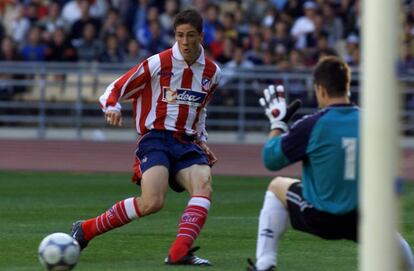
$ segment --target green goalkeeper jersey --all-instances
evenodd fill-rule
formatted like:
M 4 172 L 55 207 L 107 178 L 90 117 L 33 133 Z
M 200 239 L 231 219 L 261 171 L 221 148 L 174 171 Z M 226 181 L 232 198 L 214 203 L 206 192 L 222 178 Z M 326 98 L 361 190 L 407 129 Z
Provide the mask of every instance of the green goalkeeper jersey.
M 351 104 L 332 105 L 313 114 L 305 116 L 294 123 L 289 132 L 268 140 L 263 149 L 263 159 L 267 168 L 271 170 L 277 170 L 298 161 L 302 161 L 302 175 L 303 197 L 317 209 L 334 214 L 343 214 L 355 209 L 358 202 L 359 160 L 359 126 L 360 108 Z

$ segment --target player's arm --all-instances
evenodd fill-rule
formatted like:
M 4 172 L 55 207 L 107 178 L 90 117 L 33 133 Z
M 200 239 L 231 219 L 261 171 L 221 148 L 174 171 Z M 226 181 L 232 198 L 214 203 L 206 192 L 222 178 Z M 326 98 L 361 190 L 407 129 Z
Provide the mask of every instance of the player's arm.
M 103 95 L 99 97 L 100 106 L 102 110 L 105 114 L 105 120 L 109 125 L 116 126 L 122 126 L 122 115 L 121 111 L 122 107 L 120 103 L 121 101 L 133 98 L 137 96 L 139 91 L 145 87 L 145 84 L 150 83 L 150 79 L 147 61 L 146 61 L 134 67 L 110 84 L 106 89 Z
M 264 90 L 264 97 L 259 100 L 260 105 L 264 108 L 266 116 L 268 117 L 270 124 L 269 138 L 263 148 L 262 155 L 263 161 L 266 167 L 270 170 L 277 170 L 286 166 L 292 163 L 284 153 L 282 147 L 282 136 L 288 136 L 288 127 L 287 123 L 294 114 L 301 106 L 301 100 L 294 100 L 289 106 L 286 105 L 284 88 L 280 85 L 276 88 L 272 85 L 271 85 Z
M 208 146 L 207 143 L 208 138 L 208 134 L 205 128 L 206 115 L 206 108 L 203 108 L 201 112 L 200 113 L 200 119 L 197 125 L 197 138 L 196 142 L 205 153 L 207 155 L 208 161 L 210 166 L 213 166 L 218 160 L 214 153 L 211 150 Z
M 206 106 L 211 100 L 216 90 L 218 85 L 221 78 L 221 72 L 220 67 L 216 66 L 217 67 L 215 75 L 212 80 L 212 86 L 208 94 L 204 103 L 204 107 L 201 111 L 199 120 L 196 127 L 197 133 L 197 138 L 196 142 L 203 150 L 206 153 L 208 160 L 210 166 L 213 166 L 218 160 L 216 156 L 207 145 L 208 135 L 206 128 L 206 121 L 207 111 Z

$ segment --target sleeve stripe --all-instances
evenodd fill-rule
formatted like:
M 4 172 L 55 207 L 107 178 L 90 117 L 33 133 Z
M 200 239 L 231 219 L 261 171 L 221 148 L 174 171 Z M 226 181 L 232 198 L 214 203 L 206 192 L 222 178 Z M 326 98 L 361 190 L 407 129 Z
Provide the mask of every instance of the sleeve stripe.
M 106 102 L 106 107 L 111 106 L 115 106 L 121 96 L 122 97 L 127 92 L 132 90 L 136 88 L 137 87 L 131 88 L 128 87 L 130 81 L 139 74 L 139 72 L 144 70 L 140 68 L 144 65 L 142 63 L 130 69 L 126 74 L 125 74 L 113 83 L 111 91 L 111 93 L 108 98 Z M 144 78 L 146 74 L 140 74 L 142 75 L 137 78 Z

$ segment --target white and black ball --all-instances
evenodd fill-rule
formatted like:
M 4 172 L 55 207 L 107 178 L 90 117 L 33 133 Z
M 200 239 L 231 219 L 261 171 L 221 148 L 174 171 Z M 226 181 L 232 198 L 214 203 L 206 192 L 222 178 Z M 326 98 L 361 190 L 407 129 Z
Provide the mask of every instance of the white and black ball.
M 69 235 L 65 233 L 54 233 L 45 237 L 41 242 L 39 246 L 38 251 L 39 260 L 46 270 L 53 271 L 63 271 L 72 270 L 78 262 L 80 255 L 80 247 L 77 241 Z

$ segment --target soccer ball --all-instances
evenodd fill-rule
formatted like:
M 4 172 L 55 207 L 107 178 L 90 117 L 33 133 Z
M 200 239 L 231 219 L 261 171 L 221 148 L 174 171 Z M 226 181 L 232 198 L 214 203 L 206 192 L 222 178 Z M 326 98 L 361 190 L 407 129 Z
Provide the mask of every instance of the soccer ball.
M 80 247 L 77 241 L 69 235 L 65 233 L 54 233 L 45 237 L 41 242 L 39 246 L 38 251 L 39 260 L 46 269 L 50 271 L 65 271 L 73 269 L 77 263 L 79 259 L 80 253 Z

